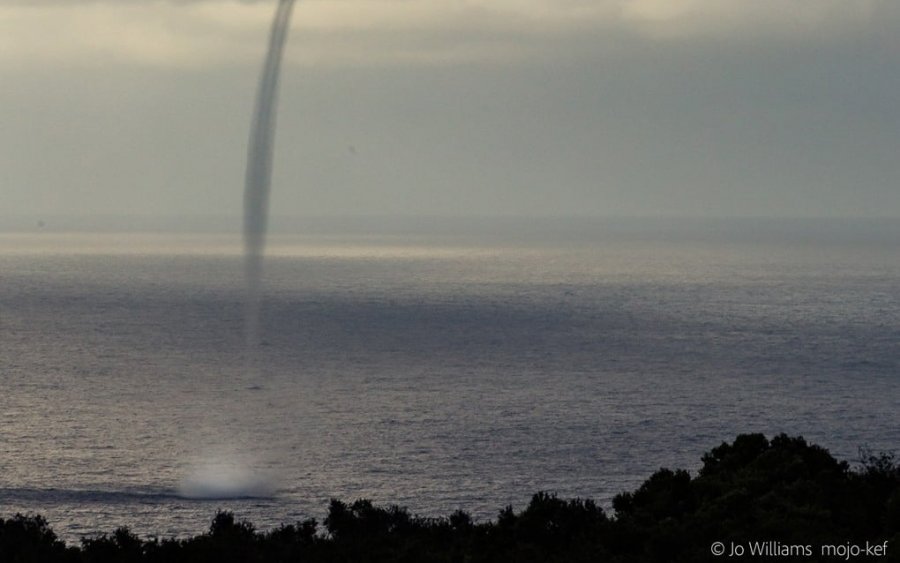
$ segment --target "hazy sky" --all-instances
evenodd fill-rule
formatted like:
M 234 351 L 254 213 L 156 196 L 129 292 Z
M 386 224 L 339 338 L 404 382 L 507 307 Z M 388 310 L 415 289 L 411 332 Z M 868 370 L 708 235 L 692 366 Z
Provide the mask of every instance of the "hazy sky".
M 900 216 L 900 1 L 877 0 L 300 0 L 295 9 L 282 82 L 272 198 L 275 213 L 304 215 L 409 214 L 440 215 Z M 61 214 L 239 215 L 250 113 L 274 2 L 223 0 L 0 0 L 0 214 L 30 216 Z

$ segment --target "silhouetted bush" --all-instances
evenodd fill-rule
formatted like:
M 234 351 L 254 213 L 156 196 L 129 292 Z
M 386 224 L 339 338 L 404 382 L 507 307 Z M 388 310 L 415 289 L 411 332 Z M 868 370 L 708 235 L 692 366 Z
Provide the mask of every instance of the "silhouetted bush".
M 25 516 L 18 514 L 9 520 L 0 519 L 0 561 L 20 563 L 40 563 L 44 561 L 80 561 L 77 549 L 68 549 L 64 543 L 58 539 L 56 535 L 49 527 L 45 519 L 40 516 Z
M 86 538 L 82 540 L 82 560 L 91 563 L 111 563 L 115 562 L 128 563 L 136 563 L 142 561 L 144 556 L 144 543 L 127 528 L 118 528 L 110 537 L 105 535 L 95 538 Z
M 835 460 L 826 450 L 797 437 L 779 435 L 770 440 L 759 434 L 739 435 L 732 444 L 724 443 L 702 456 L 703 466 L 695 477 L 682 470 L 659 469 L 637 489 L 614 497 L 612 518 L 591 500 L 565 500 L 548 493 L 537 493 L 520 513 L 506 506 L 494 521 L 477 522 L 460 510 L 445 518 L 421 518 L 398 506 L 379 507 L 364 499 L 348 504 L 332 499 L 322 528 L 312 519 L 264 532 L 224 511 L 216 515 L 207 534 L 187 539 L 142 540 L 126 529 L 82 541 L 81 547 L 66 547 L 40 516 L 17 516 L 0 522 L 0 563 L 71 562 L 341 562 L 479 563 L 496 562 L 686 562 L 714 560 L 709 551 L 713 542 L 746 544 L 765 541 L 813 546 L 812 554 L 793 559 L 807 561 L 836 561 L 834 556 L 822 556 L 819 546 L 889 542 L 887 555 L 879 560 L 900 561 L 900 467 L 894 455 L 861 450 L 859 467 Z M 757 560 L 790 561 L 790 557 L 753 557 Z

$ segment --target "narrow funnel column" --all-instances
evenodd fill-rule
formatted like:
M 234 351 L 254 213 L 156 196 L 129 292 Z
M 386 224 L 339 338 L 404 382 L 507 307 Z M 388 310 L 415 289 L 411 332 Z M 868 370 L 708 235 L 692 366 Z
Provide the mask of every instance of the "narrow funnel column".
M 282 55 L 287 35 L 294 0 L 279 0 L 270 36 L 267 54 L 257 93 L 255 109 L 250 133 L 246 171 L 244 201 L 244 241 L 246 286 L 245 323 L 245 334 L 248 362 L 252 364 L 260 339 L 260 309 L 262 282 L 262 264 L 264 254 L 276 119 L 277 95 Z

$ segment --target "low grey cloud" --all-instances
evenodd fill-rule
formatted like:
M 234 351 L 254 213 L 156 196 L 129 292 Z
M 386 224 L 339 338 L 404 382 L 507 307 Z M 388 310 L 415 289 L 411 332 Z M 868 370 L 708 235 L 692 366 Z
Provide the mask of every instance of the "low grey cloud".
M 900 215 L 900 117 L 900 4 L 877 0 L 761 0 L 755 3 L 736 0 L 308 0 L 297 3 L 285 69 L 275 168 L 274 208 L 284 213 L 333 214 L 416 213 L 770 215 Z M 250 104 L 274 3 L 224 0 L 12 3 L 0 0 L 0 68 L 3 72 L 0 183 L 6 212 L 121 212 L 138 207 L 149 213 L 238 213 Z
M 308 0 L 300 5 L 293 23 L 296 48 L 289 49 L 288 62 L 313 66 L 353 66 L 400 64 L 492 63 L 614 49 L 622 37 L 655 43 L 704 43 L 763 47 L 771 41 L 800 44 L 876 38 L 892 49 L 900 49 L 900 8 L 883 1 L 859 0 L 807 2 L 799 0 L 764 0 L 752 3 L 735 0 L 573 0 L 566 2 L 543 0 Z M 274 4 L 266 1 L 210 0 L 157 0 L 54 2 L 48 0 L 26 3 L 0 1 L 0 69 L 30 64 L 103 65 L 114 63 L 180 68 L 249 63 L 257 59 Z

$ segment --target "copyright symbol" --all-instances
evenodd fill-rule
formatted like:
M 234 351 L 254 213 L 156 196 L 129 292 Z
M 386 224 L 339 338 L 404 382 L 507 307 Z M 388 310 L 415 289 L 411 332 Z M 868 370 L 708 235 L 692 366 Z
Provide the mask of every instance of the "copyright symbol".
M 710 552 L 715 556 L 719 556 L 723 555 L 725 551 L 725 545 L 721 542 L 715 542 L 711 545 Z

